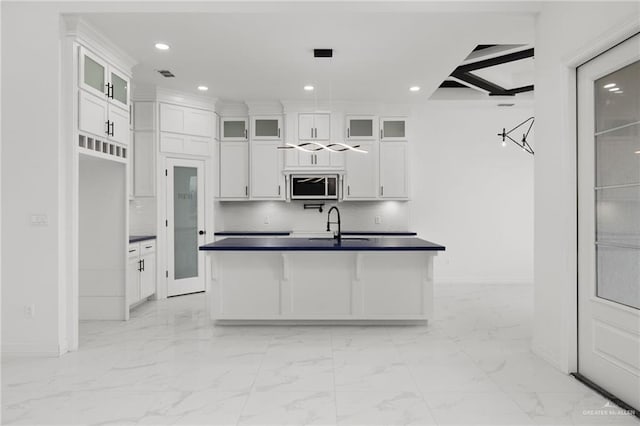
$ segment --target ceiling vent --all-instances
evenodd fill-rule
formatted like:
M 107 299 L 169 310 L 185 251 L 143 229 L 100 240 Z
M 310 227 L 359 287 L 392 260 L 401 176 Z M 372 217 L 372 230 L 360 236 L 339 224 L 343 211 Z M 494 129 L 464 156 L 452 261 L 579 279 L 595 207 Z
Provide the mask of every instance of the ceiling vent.
M 515 105 L 514 103 L 500 103 L 496 105 L 499 107 L 511 107 Z
M 314 49 L 314 57 L 317 58 L 332 58 L 333 56 L 333 49 Z
M 163 77 L 168 78 L 172 78 L 176 76 L 171 72 L 172 71 L 167 70 L 158 70 L 158 71 Z

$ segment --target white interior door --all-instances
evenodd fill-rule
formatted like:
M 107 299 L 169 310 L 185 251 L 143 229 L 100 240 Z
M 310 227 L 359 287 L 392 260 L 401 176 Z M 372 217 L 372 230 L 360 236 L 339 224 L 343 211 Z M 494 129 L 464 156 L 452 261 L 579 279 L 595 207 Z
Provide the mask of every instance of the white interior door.
M 640 408 L 640 73 L 640 34 L 632 38 L 578 68 L 578 150 L 579 220 L 578 339 L 578 373 L 633 407 Z
M 196 160 L 167 159 L 167 232 L 168 254 L 168 296 L 173 296 L 203 291 L 205 290 L 204 263 L 204 255 L 197 248 L 205 242 L 204 169 L 204 162 Z

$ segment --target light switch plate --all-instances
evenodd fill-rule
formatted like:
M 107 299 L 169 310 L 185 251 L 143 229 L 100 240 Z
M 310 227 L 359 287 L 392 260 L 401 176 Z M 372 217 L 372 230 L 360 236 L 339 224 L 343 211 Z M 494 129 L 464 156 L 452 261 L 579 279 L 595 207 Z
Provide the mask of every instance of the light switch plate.
M 48 221 L 48 216 L 44 214 L 35 214 L 30 216 L 30 222 L 31 226 L 48 226 L 49 222 Z

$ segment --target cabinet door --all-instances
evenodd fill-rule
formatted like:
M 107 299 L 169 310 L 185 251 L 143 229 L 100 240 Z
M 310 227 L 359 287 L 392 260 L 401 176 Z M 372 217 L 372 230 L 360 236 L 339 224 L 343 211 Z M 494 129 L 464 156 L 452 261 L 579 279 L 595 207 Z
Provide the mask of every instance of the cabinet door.
M 156 164 L 155 155 L 154 132 L 137 132 L 134 134 L 133 149 L 133 171 L 134 189 L 133 194 L 137 197 L 155 197 L 155 162 Z
M 252 118 L 252 139 L 259 140 L 282 140 L 282 118 L 278 116 L 271 117 L 267 116 L 261 117 L 257 116 Z
M 90 133 L 101 138 L 107 138 L 107 103 L 105 99 L 94 96 L 84 91 L 79 91 L 79 130 L 81 131 Z
M 80 71 L 79 69 L 80 78 L 79 80 L 81 88 L 97 96 L 102 99 L 105 99 L 107 94 L 107 63 L 99 57 L 81 46 L 79 53 L 80 57 L 79 59 Z
M 185 108 L 164 103 L 160 105 L 160 130 L 164 132 L 180 133 L 184 133 L 185 125 Z
M 123 73 L 111 66 L 109 69 L 109 78 L 111 86 L 109 96 L 110 101 L 116 105 L 129 110 L 129 100 L 130 82 L 128 77 Z
M 360 144 L 362 149 L 368 151 L 367 153 L 362 153 L 351 151 L 345 152 L 346 171 L 343 192 L 344 199 L 373 199 L 377 198 L 378 192 L 377 172 L 378 164 L 378 155 L 375 142 L 364 142 Z
M 377 139 L 377 121 L 375 116 L 360 116 L 348 115 L 346 118 L 347 127 L 346 132 L 346 138 L 350 140 L 370 140 Z
M 248 118 L 222 118 L 222 141 L 242 141 L 247 140 L 248 136 Z
M 319 167 L 330 167 L 331 165 L 331 153 L 328 151 L 324 150 L 320 150 L 315 153 L 315 162 L 314 166 Z
M 380 198 L 403 199 L 408 198 L 408 143 L 380 143 Z
M 248 189 L 248 167 L 249 159 L 248 144 L 245 142 L 220 142 L 220 198 L 243 199 L 247 199 L 249 194 Z
M 184 133 L 186 134 L 203 137 L 211 137 L 213 134 L 213 116 L 211 112 L 204 110 L 185 108 L 184 117 Z
M 298 119 L 298 138 L 301 140 L 310 140 L 315 139 L 314 122 L 314 114 L 304 113 L 300 113 Z
M 140 300 L 140 267 L 139 256 L 129 257 L 127 267 L 126 292 L 126 296 L 128 305 L 132 305 Z
M 129 111 L 110 104 L 108 107 L 109 112 L 108 117 L 110 123 L 111 133 L 110 139 L 121 144 L 128 145 L 129 141 Z
M 326 141 L 330 140 L 331 136 L 330 129 L 330 114 L 315 114 L 314 120 L 315 132 L 315 139 L 321 141 Z
M 140 273 L 140 294 L 139 299 L 145 299 L 155 293 L 156 293 L 156 253 L 150 253 L 141 257 L 143 269 Z M 145 242 L 142 242 L 141 245 L 144 246 Z
M 380 133 L 380 139 L 386 141 L 391 141 L 395 140 L 402 141 L 407 139 L 406 133 L 407 121 L 405 117 L 384 117 L 380 119 L 380 124 L 381 128 Z
M 284 199 L 284 190 L 282 168 L 282 151 L 277 149 L 279 142 L 268 142 L 252 141 L 251 150 L 251 197 L 263 199 Z

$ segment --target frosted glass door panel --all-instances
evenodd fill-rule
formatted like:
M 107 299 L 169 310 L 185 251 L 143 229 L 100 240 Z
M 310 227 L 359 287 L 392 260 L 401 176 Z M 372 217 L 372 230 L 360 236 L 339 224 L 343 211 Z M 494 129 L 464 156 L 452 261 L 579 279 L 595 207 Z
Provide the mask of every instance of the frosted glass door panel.
M 119 102 L 124 105 L 128 105 L 128 82 L 115 73 L 111 72 L 111 82 L 113 86 L 112 91 L 113 89 L 113 99 Z
M 373 119 L 351 119 L 349 123 L 350 124 L 349 131 L 349 137 L 373 137 Z
M 623 187 L 600 189 L 596 191 L 596 213 L 597 221 L 596 226 L 597 232 L 596 241 L 601 242 L 616 242 L 622 244 L 630 244 L 637 245 L 640 249 L 640 186 L 633 186 L 629 187 Z
M 255 130 L 255 135 L 258 137 L 279 137 L 279 120 L 275 119 L 256 119 L 255 122 L 256 129 Z
M 640 123 L 596 136 L 596 186 L 600 187 L 614 185 L 622 185 L 636 182 L 640 182 Z
M 226 138 L 245 138 L 246 134 L 245 135 L 246 126 L 245 121 L 224 121 L 223 130 L 223 136 Z
M 96 61 L 89 56 L 85 54 L 84 57 L 84 63 L 83 82 L 88 86 L 104 94 L 106 84 L 105 79 L 105 67 L 101 64 Z
M 621 126 L 640 121 L 640 84 L 638 83 L 640 79 L 640 60 L 606 76 L 595 81 L 596 132 L 606 131 Z
M 198 277 L 198 236 L 197 183 L 197 169 L 192 167 L 181 167 L 175 166 L 174 171 L 174 245 L 175 279 Z
M 595 107 L 595 173 L 597 279 L 596 292 L 598 297 L 636 308 L 640 308 L 640 124 L 640 60 L 594 81 Z
M 403 119 L 383 119 L 382 122 L 382 135 L 381 135 L 383 139 L 392 139 L 401 140 L 406 138 L 406 121 Z
M 640 309 L 640 249 L 631 249 L 623 247 L 619 247 L 602 244 L 597 247 L 597 279 L 598 283 L 597 292 L 597 296 L 605 299 L 638 309 Z

